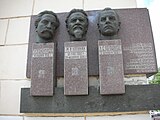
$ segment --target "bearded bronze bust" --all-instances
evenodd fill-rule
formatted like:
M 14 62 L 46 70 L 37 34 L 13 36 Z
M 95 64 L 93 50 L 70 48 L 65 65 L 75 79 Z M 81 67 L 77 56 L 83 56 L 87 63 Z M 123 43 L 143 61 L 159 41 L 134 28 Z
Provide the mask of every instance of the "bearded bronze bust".
M 98 23 L 97 23 L 99 31 L 101 35 L 101 38 L 106 37 L 112 38 L 116 38 L 119 30 L 120 28 L 120 21 L 119 16 L 113 9 L 109 8 L 106 8 L 100 12 L 98 18 Z
M 43 43 L 52 42 L 56 32 L 56 30 L 59 26 L 59 21 L 56 14 L 54 12 L 50 11 L 44 11 L 40 13 L 39 13 L 35 22 L 35 29 L 37 33 L 37 37 L 36 42 L 39 43 Z
M 87 14 L 81 9 L 74 9 L 70 11 L 66 19 L 66 27 L 68 32 L 70 36 L 70 40 L 73 41 L 80 41 L 85 40 L 85 38 L 88 28 L 88 21 Z

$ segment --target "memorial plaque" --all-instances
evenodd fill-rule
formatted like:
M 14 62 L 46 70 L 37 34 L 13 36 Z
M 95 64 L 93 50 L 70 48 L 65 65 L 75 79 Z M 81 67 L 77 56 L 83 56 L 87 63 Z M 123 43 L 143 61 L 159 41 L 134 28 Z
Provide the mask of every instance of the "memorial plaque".
M 152 75 L 157 72 L 158 72 L 154 44 L 151 25 L 148 10 L 145 8 L 129 8 L 125 9 L 116 9 L 114 10 L 118 13 L 121 23 L 121 27 L 119 33 L 118 31 L 118 36 L 121 38 L 122 42 L 122 47 L 124 62 L 124 71 L 125 75 L 130 74 L 143 74 Z M 86 40 L 88 43 L 88 71 L 89 75 L 95 75 L 95 76 L 99 75 L 98 72 L 98 53 L 97 42 L 99 38 L 100 34 L 98 29 L 97 26 L 97 16 L 99 12 L 99 10 L 93 10 L 89 11 L 86 11 L 86 12 L 88 16 L 89 23 L 88 30 L 86 36 Z M 69 42 L 70 38 L 66 29 L 66 25 L 64 21 L 65 21 L 68 13 L 64 12 L 65 13 L 57 13 L 60 23 L 60 25 L 55 35 L 55 36 L 54 40 L 58 43 L 57 50 L 57 76 L 64 76 L 64 42 Z M 31 16 L 30 34 L 29 41 L 28 53 L 27 70 L 27 77 L 30 78 L 31 76 L 31 59 L 32 47 L 32 43 L 36 42 L 36 34 L 34 22 L 36 18 L 36 16 Z M 140 60 L 140 63 L 135 62 Z M 137 48 L 141 51 L 136 50 Z M 150 49 L 151 51 L 148 50 Z
M 118 40 L 99 40 L 98 42 L 99 60 L 99 69 L 100 87 L 100 94 L 104 95 L 111 94 L 121 94 L 125 93 L 124 77 L 123 62 L 122 48 L 121 44 L 121 40 L 117 39 Z
M 55 83 L 55 60 L 54 62 L 55 56 L 55 44 L 53 43 L 33 43 L 32 50 L 32 56 L 31 73 L 31 87 L 30 94 L 33 96 L 53 96 Z
M 126 59 L 126 64 L 124 64 L 125 71 L 128 71 L 125 73 L 149 73 L 150 71 L 154 71 L 156 68 L 155 63 L 156 63 L 155 59 L 154 48 L 151 42 L 139 42 L 135 43 L 129 44 L 126 46 L 125 45 L 123 49 L 125 53 L 125 56 L 129 55 L 130 57 L 130 59 L 127 59 L 127 57 L 125 57 Z
M 67 95 L 87 95 L 88 93 L 88 69 L 87 52 L 87 42 L 85 41 L 76 41 L 74 42 L 65 42 L 64 45 L 64 94 Z

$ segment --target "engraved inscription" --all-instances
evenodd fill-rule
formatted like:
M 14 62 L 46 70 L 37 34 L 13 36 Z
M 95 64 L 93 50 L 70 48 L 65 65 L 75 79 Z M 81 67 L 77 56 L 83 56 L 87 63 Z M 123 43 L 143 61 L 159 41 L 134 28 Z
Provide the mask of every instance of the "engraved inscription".
M 45 78 L 45 70 L 39 70 L 38 73 L 38 78 Z
M 99 55 L 103 55 L 112 54 L 122 54 L 122 50 L 121 45 L 107 45 L 103 46 L 99 46 Z
M 115 72 L 115 67 L 111 66 L 108 66 L 107 69 L 107 75 L 113 75 Z
M 73 67 L 75 68 L 72 68 L 72 76 L 78 76 L 79 74 L 79 69 L 77 67 Z
M 154 52 L 152 47 L 152 43 L 135 43 L 130 46 L 125 47 L 124 50 L 126 52 L 128 53 L 126 54 L 134 54 L 131 56 L 135 56 L 136 57 L 132 58 L 126 63 L 125 68 L 127 70 L 136 70 L 138 72 L 151 72 L 149 71 L 156 69 L 154 68 L 155 64 L 154 57 Z
M 65 59 L 82 59 L 87 58 L 87 46 L 81 46 L 77 47 L 65 47 Z
M 53 49 L 51 48 L 42 48 L 40 49 L 33 49 L 33 52 L 32 57 L 36 58 L 37 57 L 53 57 Z

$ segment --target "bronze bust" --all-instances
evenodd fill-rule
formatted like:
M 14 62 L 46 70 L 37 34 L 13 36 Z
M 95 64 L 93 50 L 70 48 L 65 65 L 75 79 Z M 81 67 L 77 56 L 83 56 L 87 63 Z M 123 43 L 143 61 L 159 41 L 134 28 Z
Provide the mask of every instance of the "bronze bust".
M 85 38 L 88 28 L 88 20 L 87 15 L 84 10 L 80 9 L 72 9 L 69 13 L 66 19 L 66 27 L 68 32 L 70 36 L 71 41 L 80 41 L 85 40 Z
M 100 12 L 98 18 L 98 25 L 97 23 L 99 31 L 101 35 L 101 38 L 106 38 L 113 39 L 117 37 L 118 32 L 120 28 L 120 23 L 119 16 L 113 9 L 109 8 L 106 8 Z
M 37 33 L 37 37 L 36 42 L 39 43 L 43 43 L 52 42 L 54 35 L 55 37 L 56 30 L 59 26 L 59 21 L 56 14 L 54 12 L 50 11 L 44 11 L 40 13 L 39 13 L 35 22 L 35 28 Z

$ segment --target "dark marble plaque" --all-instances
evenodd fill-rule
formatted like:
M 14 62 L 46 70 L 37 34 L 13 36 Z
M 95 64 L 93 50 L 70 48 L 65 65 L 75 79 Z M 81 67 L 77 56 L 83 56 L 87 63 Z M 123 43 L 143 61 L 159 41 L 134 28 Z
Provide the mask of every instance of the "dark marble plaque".
M 126 85 L 126 92 L 125 94 L 117 95 L 100 95 L 99 92 L 99 88 L 95 87 L 89 87 L 89 95 L 85 96 L 64 96 L 64 90 L 65 89 L 56 87 L 55 90 L 55 95 L 52 97 L 34 97 L 30 96 L 29 92 L 29 88 L 25 88 L 21 89 L 21 97 L 20 112 L 23 113 L 83 113 L 114 112 L 141 111 L 156 110 L 160 108 L 160 92 L 156 92 L 160 90 L 160 85 L 155 85 L 151 84 L 153 85 Z
M 117 39 L 118 40 L 99 40 L 98 42 L 99 60 L 99 70 L 100 88 L 100 94 L 104 95 L 111 94 L 121 94 L 125 93 L 124 77 L 123 62 L 123 56 L 122 51 L 121 40 Z
M 65 42 L 64 45 L 64 94 L 67 95 L 87 95 L 88 93 L 88 72 L 87 49 L 87 42 L 85 41 L 76 41 L 74 42 Z
M 151 26 L 148 10 L 145 8 L 132 8 L 130 9 L 115 9 L 115 10 L 118 14 L 120 18 L 121 23 L 121 27 L 119 32 L 118 34 L 120 37 L 122 41 L 122 46 L 124 61 L 124 71 L 125 75 L 130 74 L 146 74 L 151 75 L 157 72 L 158 71 L 155 53 L 154 43 Z M 88 43 L 88 71 L 89 75 L 98 75 L 98 53 L 97 42 L 99 38 L 99 32 L 97 26 L 97 16 L 99 12 L 98 10 L 94 10 L 90 11 L 86 11 L 89 21 L 88 32 L 87 30 L 86 40 Z M 66 19 L 68 13 L 64 12 L 66 13 L 57 13 L 58 18 L 60 22 L 60 25 L 56 32 L 54 40 L 58 43 L 57 49 L 57 76 L 64 76 L 64 42 L 70 41 L 70 38 L 66 29 L 65 19 Z M 36 39 L 36 33 L 34 23 L 36 16 L 32 16 L 31 19 L 30 31 L 29 44 L 28 51 L 27 72 L 27 77 L 30 78 L 31 72 L 31 55 L 32 51 L 31 49 L 32 43 L 34 43 Z
M 32 56 L 31 73 L 31 87 L 30 94 L 33 96 L 52 96 L 54 92 L 55 80 L 55 60 L 54 62 L 55 56 L 55 44 L 53 43 L 33 43 L 32 50 Z

